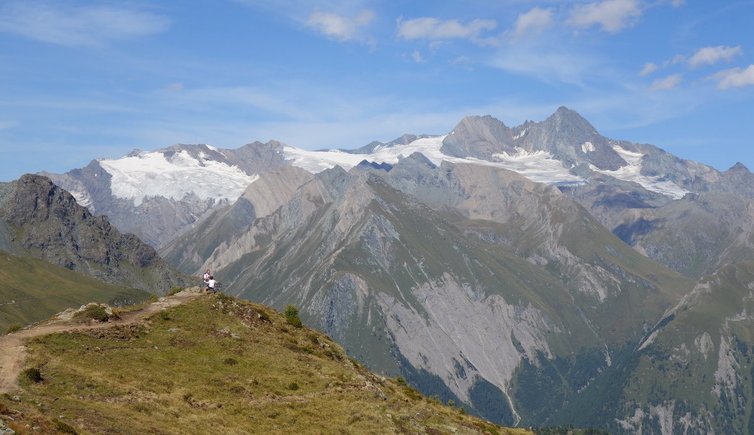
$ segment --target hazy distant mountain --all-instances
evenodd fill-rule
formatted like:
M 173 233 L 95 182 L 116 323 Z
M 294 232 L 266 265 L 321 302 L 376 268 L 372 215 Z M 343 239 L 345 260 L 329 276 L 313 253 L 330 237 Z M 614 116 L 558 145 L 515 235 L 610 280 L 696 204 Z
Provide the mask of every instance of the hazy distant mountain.
M 337 165 L 348 170 L 363 162 L 392 165 L 414 153 L 421 153 L 435 165 L 445 161 L 503 168 L 517 172 L 533 181 L 553 185 L 566 189 L 610 229 L 640 222 L 634 218 L 636 208 L 655 208 L 679 199 L 688 193 L 724 190 L 736 195 L 742 192 L 753 198 L 754 188 L 750 187 L 753 175 L 742 166 L 729 173 L 721 173 L 708 166 L 679 159 L 653 146 L 612 140 L 601 136 L 591 124 L 574 111 L 562 107 L 543 122 L 529 122 L 510 128 L 491 116 L 464 118 L 448 135 L 426 136 L 405 135 L 387 143 L 374 142 L 356 150 L 307 151 L 272 141 L 265 144 L 255 142 L 234 150 L 217 148 L 206 145 L 179 145 L 152 152 L 137 151 L 123 158 L 95 160 L 86 167 L 60 175 L 46 174 L 55 182 L 71 192 L 78 201 L 96 214 L 106 214 L 121 231 L 132 232 L 159 249 L 217 209 L 230 205 L 241 195 L 247 186 L 270 172 L 286 166 L 298 167 L 314 174 Z
M 107 215 L 121 231 L 133 233 L 157 248 L 170 240 L 214 208 L 233 203 L 247 186 L 258 178 L 257 174 L 283 165 L 282 144 L 273 141 L 265 144 L 256 142 L 234 150 L 219 149 L 205 145 L 178 145 L 152 152 L 136 151 L 120 159 L 101 159 L 92 161 L 87 167 L 62 174 L 44 174 L 70 192 L 79 203 L 99 215 Z
M 131 234 L 122 234 L 103 216 L 94 216 L 85 208 L 79 205 L 71 195 L 45 177 L 27 174 L 15 182 L 5 183 L 0 190 L 0 249 L 16 255 L 36 257 L 77 272 L 89 275 L 104 281 L 145 290 L 155 293 L 163 293 L 174 286 L 186 284 L 186 279 L 171 269 L 158 255 L 155 250 Z

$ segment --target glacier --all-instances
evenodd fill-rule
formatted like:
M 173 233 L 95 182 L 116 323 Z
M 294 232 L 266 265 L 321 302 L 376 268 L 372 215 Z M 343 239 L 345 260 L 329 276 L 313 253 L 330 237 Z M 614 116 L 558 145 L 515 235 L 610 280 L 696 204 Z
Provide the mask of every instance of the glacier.
M 105 159 L 99 160 L 100 166 L 112 176 L 111 185 L 112 194 L 116 197 L 133 201 L 134 206 L 139 206 L 147 197 L 163 197 L 175 200 L 180 200 L 193 194 L 203 201 L 209 199 L 235 201 L 251 183 L 259 179 L 258 175 L 248 175 L 239 168 L 206 158 L 205 154 L 200 152 L 197 158 L 184 150 L 170 155 L 160 152 L 140 152 L 123 158 L 112 160 Z
M 414 153 L 421 153 L 434 164 L 439 166 L 443 162 L 475 164 L 502 168 L 516 172 L 536 182 L 561 185 L 565 184 L 576 185 L 585 183 L 584 178 L 574 175 L 549 153 L 543 151 L 529 152 L 519 149 L 514 154 L 502 153 L 492 156 L 496 160 L 491 161 L 474 158 L 463 158 L 450 156 L 443 153 L 441 149 L 446 135 L 418 139 L 408 144 L 374 148 L 374 152 L 366 154 L 349 153 L 342 150 L 310 151 L 288 146 L 284 148 L 285 159 L 290 161 L 293 166 L 299 167 L 313 173 L 320 172 L 338 165 L 347 171 L 365 160 L 370 162 L 379 163 L 396 164 L 401 159 L 409 156 Z

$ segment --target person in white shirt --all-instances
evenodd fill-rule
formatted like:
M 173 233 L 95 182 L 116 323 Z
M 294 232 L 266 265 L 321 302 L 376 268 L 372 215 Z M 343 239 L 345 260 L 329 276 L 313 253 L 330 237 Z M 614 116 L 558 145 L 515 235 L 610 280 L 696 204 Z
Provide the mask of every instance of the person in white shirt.
M 209 276 L 209 278 L 207 282 L 207 292 L 211 292 L 214 293 L 215 291 L 216 282 L 213 276 Z

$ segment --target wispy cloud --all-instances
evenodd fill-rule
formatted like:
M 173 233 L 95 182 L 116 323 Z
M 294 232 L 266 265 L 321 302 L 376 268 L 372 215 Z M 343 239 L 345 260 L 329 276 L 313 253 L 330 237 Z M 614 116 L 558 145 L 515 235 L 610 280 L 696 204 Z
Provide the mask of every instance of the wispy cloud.
M 605 0 L 576 6 L 572 9 L 568 21 L 568 23 L 577 28 L 589 28 L 596 25 L 601 27 L 602 30 L 611 33 L 616 33 L 634 24 L 642 14 L 642 7 L 638 0 Z
M 727 89 L 754 85 L 754 63 L 745 69 L 737 68 L 730 69 L 718 72 L 712 77 L 718 79 L 718 87 L 723 90 Z
M 403 20 L 398 20 L 398 37 L 404 39 L 410 40 L 417 39 L 438 40 L 457 39 L 464 39 L 479 43 L 485 42 L 481 35 L 485 32 L 496 29 L 496 21 L 492 20 L 476 19 L 464 24 L 456 20 L 442 20 L 431 17 Z
M 358 39 L 361 37 L 362 30 L 372 22 L 375 16 L 374 12 L 370 10 L 364 10 L 351 17 L 329 12 L 315 12 L 310 15 L 306 23 L 309 27 L 313 28 L 331 38 L 342 41 L 346 41 Z
M 524 76 L 533 77 L 547 83 L 563 83 L 581 86 L 585 84 L 587 77 L 601 70 L 596 66 L 599 62 L 590 56 L 575 52 L 545 50 L 530 46 L 517 45 L 498 52 L 489 62 L 490 66 L 512 73 Z
M 0 32 L 10 33 L 38 41 L 67 46 L 99 46 L 109 41 L 135 38 L 147 36 L 165 31 L 170 26 L 170 20 L 164 16 L 141 10 L 114 6 L 92 6 L 68 7 L 56 2 L 26 2 L 12 1 L 0 7 Z
M 639 73 L 639 75 L 643 77 L 651 74 L 657 70 L 659 66 L 651 62 L 647 62 L 649 63 L 645 63 L 642 69 Z
M 733 47 L 725 46 L 703 47 L 697 51 L 687 60 L 690 67 L 694 68 L 705 65 L 711 65 L 723 61 L 729 61 L 742 53 L 741 47 L 739 46 Z
M 535 7 L 529 11 L 518 16 L 513 27 L 513 33 L 516 38 L 520 38 L 526 34 L 539 32 L 547 28 L 552 24 L 553 16 L 552 10 Z
M 655 80 L 650 86 L 650 90 L 653 91 L 669 90 L 677 87 L 681 83 L 682 79 L 682 74 L 675 74 L 659 79 Z

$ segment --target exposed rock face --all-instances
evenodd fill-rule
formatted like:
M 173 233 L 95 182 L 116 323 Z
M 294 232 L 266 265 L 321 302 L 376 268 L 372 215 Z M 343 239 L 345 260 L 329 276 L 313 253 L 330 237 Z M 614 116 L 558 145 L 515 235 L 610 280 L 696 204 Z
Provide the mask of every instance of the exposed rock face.
M 549 152 L 568 167 L 577 166 L 584 163 L 590 163 L 599 169 L 608 170 L 616 170 L 627 163 L 614 151 L 609 140 L 599 134 L 593 126 L 576 112 L 564 107 L 559 107 L 555 113 L 545 120 L 539 123 L 529 123 L 526 127 L 526 133 L 522 132 L 518 146 L 528 151 L 540 150 Z
M 491 161 L 493 154 L 505 152 L 511 153 L 515 152 L 513 146 L 513 137 L 509 128 L 502 122 L 488 115 L 481 117 L 465 117 L 444 140 L 442 151 L 449 155 L 460 157 L 470 156 Z
M 615 238 L 588 214 L 556 188 L 534 183 L 508 170 L 444 163 L 438 168 L 421 155 L 413 155 L 387 171 L 360 166 L 347 173 L 338 167 L 307 179 L 269 214 L 258 216 L 248 227 L 227 234 L 197 270 L 210 267 L 224 277 L 229 292 L 282 307 L 290 303 L 301 307 L 303 316 L 345 345 L 350 353 L 375 369 L 392 374 L 401 374 L 426 392 L 465 404 L 486 417 L 514 424 L 532 417 L 519 410 L 522 404 L 514 395 L 517 373 L 523 363 L 540 365 L 583 346 L 598 351 L 602 360 L 590 369 L 595 375 L 611 364 L 611 350 L 642 336 L 642 326 L 654 322 L 679 296 L 687 283 L 677 275 L 653 264 Z M 246 191 L 251 203 L 270 204 L 259 191 L 265 185 L 255 183 Z
M 166 245 L 161 251 L 167 260 L 181 269 L 190 272 L 198 270 L 206 260 L 220 244 L 242 234 L 256 219 L 265 217 L 290 200 L 298 188 L 312 179 L 312 174 L 295 167 L 285 166 L 267 174 L 263 178 L 249 186 L 241 197 L 230 206 L 220 207 L 196 224 L 187 235 L 179 236 Z
M 0 216 L 12 240 L 10 244 L 13 250 L 20 251 L 79 272 L 93 276 L 108 282 L 117 283 L 158 293 L 167 291 L 170 287 L 185 283 L 185 278 L 174 272 L 158 255 L 155 250 L 131 234 L 122 234 L 110 224 L 105 216 L 94 216 L 85 208 L 77 204 L 72 195 L 55 185 L 46 177 L 26 174 L 13 184 L 12 191 L 3 198 Z

